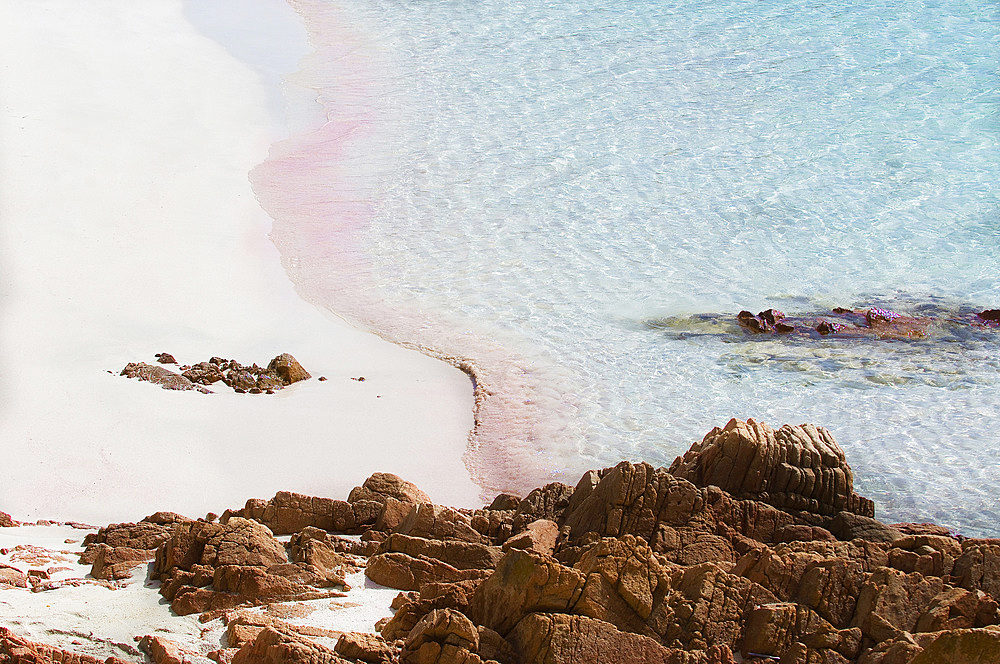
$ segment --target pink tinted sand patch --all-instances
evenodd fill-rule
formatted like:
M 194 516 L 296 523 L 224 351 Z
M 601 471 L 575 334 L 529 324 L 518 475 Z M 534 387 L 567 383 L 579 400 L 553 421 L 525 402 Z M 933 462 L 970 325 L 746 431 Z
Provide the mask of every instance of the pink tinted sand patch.
M 294 81 L 317 90 L 317 99 L 324 107 L 327 122 L 319 128 L 274 145 L 268 159 L 252 171 L 251 180 L 259 201 L 274 220 L 271 237 L 280 252 L 282 263 L 303 299 L 328 308 L 391 341 L 446 361 L 473 376 L 476 386 L 475 425 L 464 460 L 487 501 L 498 491 L 521 493 L 553 479 L 564 479 L 546 456 L 539 454 L 542 441 L 551 446 L 572 411 L 571 386 L 557 386 L 556 372 L 548 370 L 544 358 L 517 355 L 499 339 L 469 328 L 469 322 L 452 320 L 446 311 L 426 311 L 411 303 L 391 300 L 372 276 L 371 260 L 365 253 L 380 182 L 393 174 L 394 127 L 399 123 L 390 100 L 405 87 L 405 77 L 395 69 L 390 55 L 350 16 L 329 4 L 311 0 L 293 0 L 292 5 L 304 18 L 316 52 L 304 59 Z

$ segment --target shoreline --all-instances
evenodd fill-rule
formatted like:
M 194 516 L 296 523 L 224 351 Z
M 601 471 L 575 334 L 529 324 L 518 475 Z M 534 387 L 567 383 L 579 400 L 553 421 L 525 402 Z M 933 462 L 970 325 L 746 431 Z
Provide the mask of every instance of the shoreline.
M 4 93 L 2 183 L 9 195 L 1 202 L 0 250 L 4 264 L 0 367 L 0 432 L 8 442 L 0 482 L 0 507 L 23 517 L 97 522 L 140 517 L 158 508 L 198 514 L 218 504 L 287 489 L 320 494 L 344 492 L 378 469 L 399 472 L 419 480 L 437 501 L 473 505 L 481 494 L 462 463 L 471 422 L 472 394 L 466 375 L 436 360 L 386 342 L 302 301 L 292 288 L 267 237 L 269 224 L 245 178 L 275 140 L 264 91 L 256 74 L 186 22 L 180 1 L 138 8 L 116 0 L 103 0 L 100 6 L 1 7 L 5 34 L 3 56 L 20 65 L 0 73 Z M 183 365 L 218 354 L 249 364 L 288 351 L 325 382 L 308 381 L 264 401 L 243 395 L 171 393 L 115 376 L 128 361 L 150 361 L 159 352 L 173 353 Z

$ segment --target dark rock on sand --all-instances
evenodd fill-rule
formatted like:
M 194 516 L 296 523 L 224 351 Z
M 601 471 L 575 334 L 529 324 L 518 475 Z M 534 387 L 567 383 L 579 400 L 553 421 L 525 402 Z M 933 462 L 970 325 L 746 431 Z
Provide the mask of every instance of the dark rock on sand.
M 213 356 L 209 361 L 183 367 L 182 375 L 178 375 L 163 368 L 141 363 L 130 363 L 120 374 L 161 384 L 166 389 L 195 389 L 206 393 L 210 391 L 201 386 L 222 382 L 238 393 L 271 394 L 293 383 L 310 378 L 309 374 L 291 354 L 284 353 L 271 360 L 266 370 L 255 364 L 246 367 L 235 361 Z M 158 362 L 176 364 L 176 360 L 169 354 L 161 353 L 156 355 Z
M 159 384 L 163 389 L 176 390 L 197 390 L 204 393 L 211 392 L 203 387 L 194 383 L 187 378 L 164 368 L 139 362 L 141 363 L 128 363 L 119 375 Z

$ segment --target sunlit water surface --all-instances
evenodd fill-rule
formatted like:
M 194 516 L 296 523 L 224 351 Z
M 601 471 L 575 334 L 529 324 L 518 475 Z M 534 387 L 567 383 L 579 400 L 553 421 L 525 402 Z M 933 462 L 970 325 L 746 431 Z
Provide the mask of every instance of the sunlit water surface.
M 747 416 L 773 424 L 811 422 L 831 429 L 856 473 L 856 490 L 874 499 L 885 521 L 936 521 L 970 535 L 1000 535 L 1000 336 L 950 328 L 922 342 L 749 340 L 734 327 L 701 321 L 697 315 L 776 307 L 797 315 L 842 306 L 878 306 L 945 317 L 1000 306 L 1000 76 L 1000 7 L 986 1 L 894 2 L 866 6 L 848 2 L 569 2 L 349 0 L 336 4 L 294 0 L 329 57 L 305 63 L 299 82 L 317 91 L 331 120 L 354 125 L 348 172 L 320 177 L 310 209 L 332 206 L 297 228 L 331 227 L 348 217 L 353 231 L 319 258 L 280 240 L 290 272 L 303 283 L 345 278 L 385 307 L 426 321 L 401 334 L 424 346 L 446 347 L 462 334 L 500 341 L 534 382 L 522 401 L 540 423 L 533 434 L 504 442 L 537 460 L 549 477 L 575 482 L 581 471 L 629 458 L 665 465 L 714 426 Z M 354 33 L 358 44 L 322 36 L 326 24 Z M 327 263 L 325 275 L 295 271 L 310 260 Z M 352 244 L 350 261 L 334 257 L 336 245 Z M 342 293 L 316 288 L 336 309 Z M 347 66 L 357 52 L 375 54 Z

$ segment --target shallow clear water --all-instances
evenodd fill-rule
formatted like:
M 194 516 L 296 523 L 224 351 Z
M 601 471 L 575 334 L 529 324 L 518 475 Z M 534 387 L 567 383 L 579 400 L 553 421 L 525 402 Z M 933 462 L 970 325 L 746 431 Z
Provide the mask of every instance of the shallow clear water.
M 926 342 L 752 340 L 690 316 L 774 307 L 793 313 L 876 304 L 907 312 L 947 314 L 1000 307 L 1000 75 L 1000 7 L 990 2 L 896 2 L 868 7 L 846 2 L 571 2 L 347 0 L 335 8 L 304 0 L 292 4 L 318 27 L 318 14 L 335 12 L 378 56 L 357 76 L 373 82 L 365 92 L 353 77 L 346 111 L 335 102 L 344 76 L 321 85 L 329 118 L 342 120 L 362 105 L 366 138 L 351 147 L 352 177 L 327 180 L 325 196 L 361 202 L 364 212 L 352 215 L 351 244 L 364 261 L 364 290 L 390 309 L 419 313 L 423 322 L 395 335 L 444 350 L 463 334 L 501 341 L 521 373 L 534 375 L 525 398 L 538 427 L 505 443 L 531 455 L 549 476 L 574 483 L 582 470 L 631 458 L 665 465 L 713 427 L 737 416 L 773 424 L 811 422 L 831 429 L 856 473 L 856 490 L 875 499 L 882 520 L 933 520 L 969 534 L 1000 535 L 1000 336 L 948 331 Z M 358 196 L 335 196 L 345 184 Z M 528 473 L 507 485 L 537 481 Z

